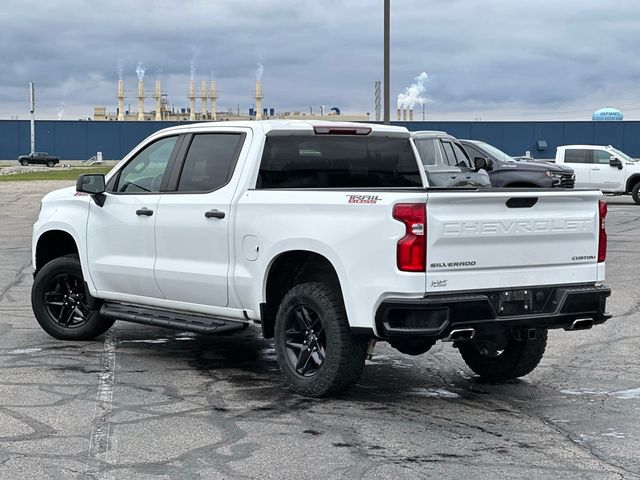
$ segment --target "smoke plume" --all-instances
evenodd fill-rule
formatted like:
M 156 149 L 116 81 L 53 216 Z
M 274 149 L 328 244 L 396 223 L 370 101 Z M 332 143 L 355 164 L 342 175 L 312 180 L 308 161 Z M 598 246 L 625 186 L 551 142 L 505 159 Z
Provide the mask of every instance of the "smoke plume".
M 426 72 L 423 72 L 416 77 L 411 85 L 405 89 L 405 92 L 398 95 L 397 104 L 397 109 L 412 109 L 417 104 L 424 104 L 427 100 L 422 96 L 426 89 L 426 83 L 429 77 Z
M 258 62 L 257 64 L 256 75 L 256 80 L 261 81 L 264 71 L 264 65 Z
M 145 68 L 142 62 L 138 62 L 137 68 L 136 69 L 136 73 L 139 81 L 142 81 L 144 77 L 145 73 Z
M 123 60 L 118 58 L 117 65 L 118 80 L 123 80 L 124 69 Z

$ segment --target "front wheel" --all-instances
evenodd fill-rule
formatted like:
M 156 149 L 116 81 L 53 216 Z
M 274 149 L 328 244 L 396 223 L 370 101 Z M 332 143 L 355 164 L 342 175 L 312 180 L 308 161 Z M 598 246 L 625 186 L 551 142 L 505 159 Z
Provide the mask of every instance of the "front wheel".
M 631 194 L 633 200 L 636 204 L 640 205 L 640 182 L 637 182 L 632 189 Z
M 32 308 L 38 322 L 45 331 L 54 338 L 66 340 L 90 340 L 104 333 L 113 325 L 114 321 L 102 318 L 99 313 L 99 307 L 90 302 L 85 287 L 80 262 L 77 256 L 63 256 L 55 259 L 46 264 L 36 275 L 31 294 Z
M 275 325 L 275 346 L 278 364 L 286 382 L 294 391 L 305 396 L 318 397 L 336 394 L 356 383 L 362 372 L 366 357 L 368 341 L 364 338 L 353 337 L 350 332 L 341 296 L 337 289 L 325 283 L 310 282 L 295 286 L 284 296 L 277 313 Z
M 544 355 L 547 342 L 547 330 L 543 330 L 535 339 L 519 340 L 512 337 L 503 348 L 497 348 L 473 342 L 461 343 L 459 347 L 460 354 L 467 365 L 477 374 L 489 381 L 503 381 L 517 378 L 526 375 L 535 369 Z

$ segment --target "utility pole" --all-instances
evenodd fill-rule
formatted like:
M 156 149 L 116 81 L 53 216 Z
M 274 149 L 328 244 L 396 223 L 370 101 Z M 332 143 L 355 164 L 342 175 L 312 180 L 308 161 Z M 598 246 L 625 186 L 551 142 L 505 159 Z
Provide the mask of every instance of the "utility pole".
M 390 123 L 390 72 L 389 68 L 390 46 L 390 0 L 384 0 L 384 80 L 384 124 L 389 125 Z
M 382 81 L 376 80 L 374 85 L 375 103 L 375 119 L 376 121 L 380 121 L 381 113 L 381 82 Z
M 35 151 L 35 102 L 34 83 L 29 81 L 30 103 L 30 152 L 32 155 Z

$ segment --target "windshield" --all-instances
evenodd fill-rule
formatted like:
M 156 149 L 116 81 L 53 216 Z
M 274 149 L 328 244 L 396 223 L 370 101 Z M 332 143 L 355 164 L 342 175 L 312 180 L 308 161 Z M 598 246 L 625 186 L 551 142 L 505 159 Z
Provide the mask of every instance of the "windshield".
M 611 148 L 611 149 L 616 155 L 617 156 L 626 161 L 631 162 L 637 162 L 638 160 L 632 158 L 626 154 L 615 148 Z
M 476 142 L 480 147 L 485 150 L 491 155 L 501 161 L 513 162 L 517 161 L 504 152 L 497 148 L 491 145 L 484 142 Z

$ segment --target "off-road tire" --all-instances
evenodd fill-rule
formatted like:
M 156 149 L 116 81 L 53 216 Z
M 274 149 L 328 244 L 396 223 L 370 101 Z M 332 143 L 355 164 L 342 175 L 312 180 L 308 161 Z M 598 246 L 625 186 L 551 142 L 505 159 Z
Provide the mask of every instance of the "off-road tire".
M 495 356 L 490 356 L 482 354 L 475 343 L 469 342 L 460 344 L 459 349 L 461 356 L 469 368 L 486 380 L 499 382 L 517 378 L 527 375 L 535 369 L 544 355 L 547 342 L 547 331 L 543 330 L 534 340 L 517 340 L 512 338 L 501 353 Z
M 63 340 L 90 340 L 106 332 L 113 325 L 114 320 L 102 318 L 99 313 L 99 302 L 88 298 L 88 294 L 85 290 L 79 258 L 75 255 L 69 255 L 54 259 L 41 268 L 34 280 L 31 294 L 32 308 L 39 325 L 52 337 Z M 68 293 L 63 286 L 65 277 L 73 286 L 72 291 L 76 298 L 74 305 L 84 302 L 82 311 L 88 312 L 82 320 L 80 315 L 74 314 L 70 306 L 63 307 L 67 310 L 62 310 L 62 306 L 51 306 L 52 303 L 64 302 Z M 71 316 L 71 323 L 66 326 L 54 316 L 54 311 L 60 312 L 61 318 Z
M 640 181 L 633 186 L 631 193 L 632 198 L 634 202 L 638 205 L 640 205 Z
M 339 290 L 328 283 L 310 282 L 294 286 L 282 299 L 276 315 L 274 337 L 277 360 L 286 384 L 298 394 L 311 397 L 320 397 L 338 394 L 357 382 L 363 370 L 367 352 L 368 340 L 351 335 L 342 298 Z M 309 376 L 303 375 L 297 371 L 292 358 L 294 350 L 287 347 L 287 338 L 291 339 L 291 321 L 301 306 L 314 313 L 315 321 L 321 323 L 324 334 L 324 360 L 319 366 L 313 365 L 318 370 Z

